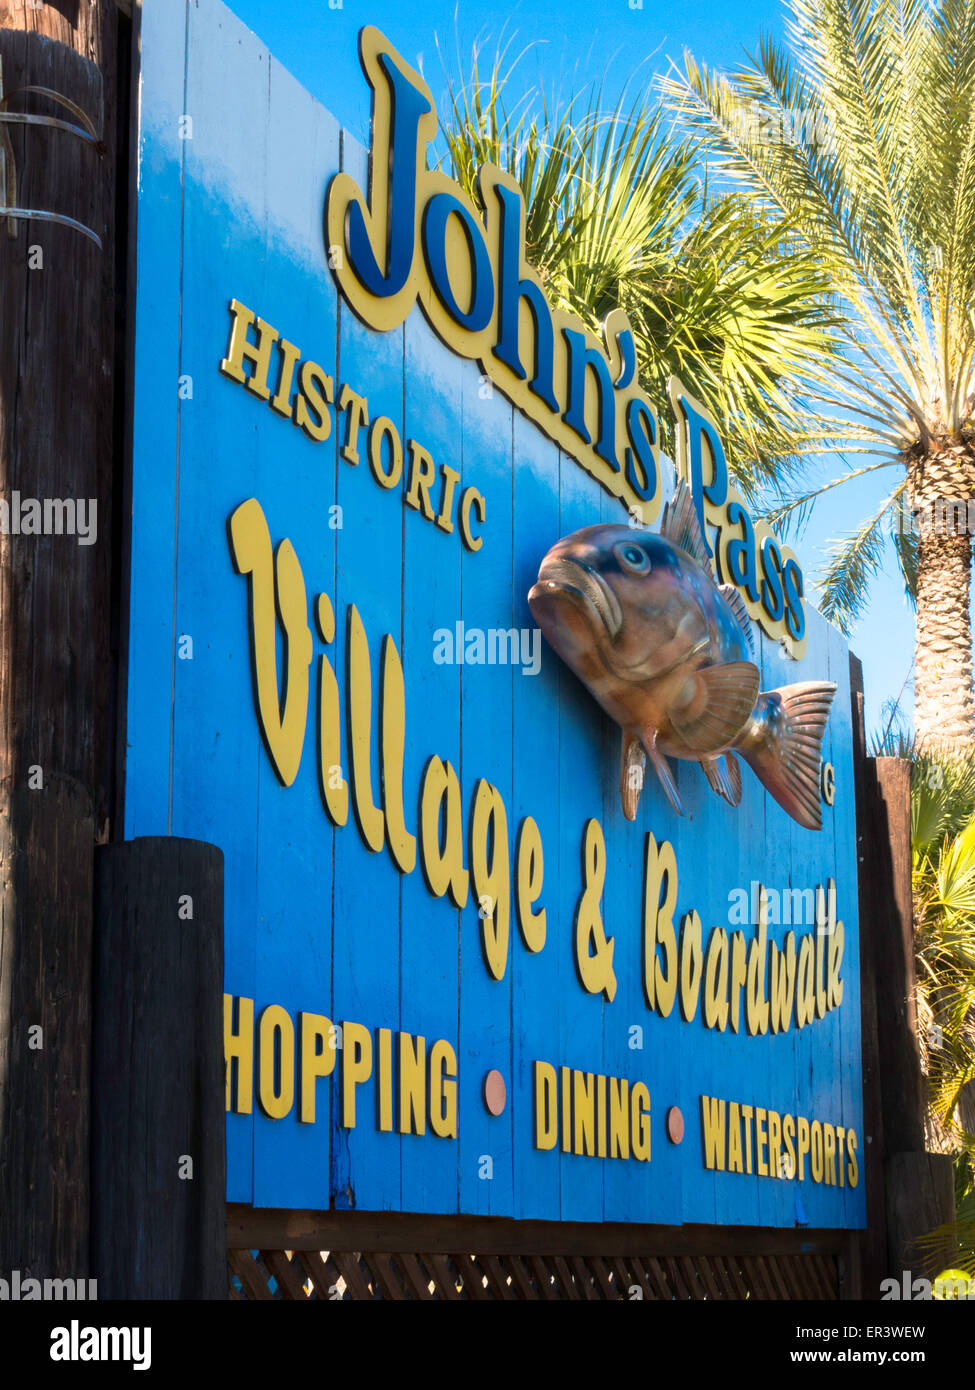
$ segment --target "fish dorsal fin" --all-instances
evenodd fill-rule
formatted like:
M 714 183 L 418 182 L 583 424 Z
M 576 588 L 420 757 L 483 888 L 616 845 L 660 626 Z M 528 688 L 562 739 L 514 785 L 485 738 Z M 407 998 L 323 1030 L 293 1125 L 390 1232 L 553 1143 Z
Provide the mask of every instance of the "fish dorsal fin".
M 669 720 L 676 734 L 689 749 L 698 756 L 717 753 L 728 748 L 743 729 L 753 712 L 759 692 L 760 672 L 753 662 L 740 661 L 703 668 L 695 672 L 689 682 L 688 698 L 680 706 L 672 704 L 668 711 Z
M 674 495 L 665 507 L 659 535 L 682 549 L 710 574 L 713 570 L 712 558 L 704 537 L 694 504 L 692 492 L 683 479 L 679 479 Z
M 751 624 L 751 620 L 743 597 L 739 590 L 730 584 L 723 583 L 717 586 L 719 592 L 735 614 L 747 643 L 750 653 L 754 656 L 754 641 Z

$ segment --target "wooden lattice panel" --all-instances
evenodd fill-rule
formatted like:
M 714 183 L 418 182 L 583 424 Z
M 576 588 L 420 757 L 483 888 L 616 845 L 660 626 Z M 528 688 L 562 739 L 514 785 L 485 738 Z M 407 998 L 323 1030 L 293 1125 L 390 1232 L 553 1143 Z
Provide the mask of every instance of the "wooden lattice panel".
M 234 1249 L 228 1252 L 231 1300 L 465 1299 L 552 1300 L 775 1300 L 838 1299 L 836 1258 L 825 1254 L 651 1256 L 365 1253 Z

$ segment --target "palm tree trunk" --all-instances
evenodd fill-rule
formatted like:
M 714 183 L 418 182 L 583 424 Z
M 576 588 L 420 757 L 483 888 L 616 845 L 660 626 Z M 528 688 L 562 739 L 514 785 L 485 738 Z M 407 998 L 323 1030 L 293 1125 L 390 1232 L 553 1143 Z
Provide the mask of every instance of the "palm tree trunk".
M 927 750 L 962 751 L 970 746 L 975 734 L 975 703 L 972 678 L 972 634 L 970 610 L 970 585 L 972 546 L 969 516 L 975 517 L 975 455 L 966 443 L 957 443 L 912 462 L 909 489 L 918 534 L 917 605 L 915 673 L 915 728 L 919 747 Z

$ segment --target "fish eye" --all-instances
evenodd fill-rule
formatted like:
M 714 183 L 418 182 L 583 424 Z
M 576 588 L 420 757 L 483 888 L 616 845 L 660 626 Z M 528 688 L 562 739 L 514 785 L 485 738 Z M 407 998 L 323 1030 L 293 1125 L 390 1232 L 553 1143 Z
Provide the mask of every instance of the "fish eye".
M 651 562 L 643 548 L 633 543 L 622 543 L 615 548 L 615 553 L 622 567 L 630 573 L 639 574 L 647 573 L 651 567 Z

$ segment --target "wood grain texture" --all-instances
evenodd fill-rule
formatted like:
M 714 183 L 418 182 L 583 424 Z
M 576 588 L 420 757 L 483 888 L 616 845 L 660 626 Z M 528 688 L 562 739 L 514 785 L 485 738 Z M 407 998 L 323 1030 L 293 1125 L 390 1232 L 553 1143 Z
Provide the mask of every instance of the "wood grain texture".
M 225 1145 L 224 1141 L 221 984 L 223 972 L 223 856 L 213 845 L 171 837 L 148 838 L 98 849 L 96 863 L 96 946 L 92 1072 L 92 1267 L 103 1298 L 221 1298 L 225 1296 Z M 192 918 L 184 916 L 191 898 Z
M 105 751 L 110 742 L 110 647 L 113 345 L 112 162 L 69 134 L 39 127 L 13 126 L 9 129 L 20 206 L 67 213 L 103 236 L 104 252 L 72 228 L 18 219 L 15 237 L 0 229 L 0 493 L 4 499 L 95 499 L 98 542 L 82 546 L 74 534 L 0 535 L 0 860 L 3 896 L 0 935 L 0 1265 L 48 1275 L 83 1276 L 88 1268 L 88 1072 L 90 1052 L 91 880 L 95 832 L 106 816 Z M 89 113 L 98 129 L 105 125 L 103 74 L 86 57 L 52 38 L 3 26 L 0 35 L 5 93 L 32 83 L 64 93 Z M 63 116 L 63 110 L 44 98 L 12 98 L 11 109 Z M 43 1027 L 44 1047 L 28 1049 L 28 1028 Z M 9 10 L 0 25 L 17 23 Z
M 890 758 L 868 759 L 866 771 L 867 814 L 872 836 L 866 851 L 865 871 L 872 876 L 873 902 L 882 967 L 876 975 L 878 1038 L 883 1063 L 880 1074 L 886 1152 L 925 1151 L 924 1087 L 917 1036 L 916 986 L 911 889 L 910 806 L 911 765 L 908 761 Z

